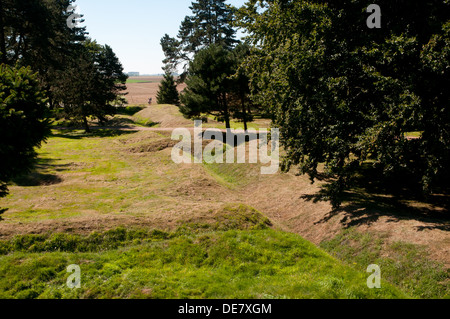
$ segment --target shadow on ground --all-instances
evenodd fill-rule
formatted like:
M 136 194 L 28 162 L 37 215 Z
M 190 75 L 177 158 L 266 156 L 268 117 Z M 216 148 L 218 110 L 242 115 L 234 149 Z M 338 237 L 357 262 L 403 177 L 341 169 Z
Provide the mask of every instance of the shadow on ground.
M 442 186 L 434 195 L 424 196 L 421 190 L 420 183 L 411 176 L 406 174 L 388 178 L 384 177 L 380 171 L 366 165 L 356 179 L 354 187 L 341 196 L 342 206 L 333 210 L 315 224 L 326 223 L 335 216 L 342 215 L 341 224 L 346 228 L 363 225 L 369 225 L 377 221 L 382 217 L 388 217 L 388 222 L 397 222 L 401 220 L 415 220 L 428 225 L 416 227 L 418 231 L 438 229 L 450 232 L 450 191 L 448 186 Z M 301 196 L 305 200 L 316 202 L 329 199 L 326 196 L 326 186 L 330 181 L 324 176 L 319 176 L 319 179 L 326 182 L 322 190 L 315 194 Z
M 13 179 L 13 183 L 19 186 L 25 187 L 44 186 L 59 184 L 63 181 L 62 178 L 55 174 L 41 173 L 46 171 L 59 172 L 67 170 L 70 165 L 68 164 L 56 164 L 54 159 L 39 158 L 36 163 L 33 169 L 29 172 L 19 176 Z
M 104 128 L 96 127 L 92 127 L 90 134 L 80 130 L 81 128 L 72 129 L 60 128 L 53 129 L 58 132 L 52 134 L 52 137 L 71 139 L 79 140 L 83 138 L 96 137 L 114 137 L 131 134 L 138 132 L 134 130 L 121 130 L 121 128 L 126 128 L 124 125 L 124 127 Z

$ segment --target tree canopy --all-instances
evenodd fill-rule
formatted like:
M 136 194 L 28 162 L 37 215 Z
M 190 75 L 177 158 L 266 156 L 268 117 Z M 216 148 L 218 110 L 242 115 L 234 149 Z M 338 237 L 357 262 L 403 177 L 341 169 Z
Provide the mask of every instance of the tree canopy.
M 173 75 L 168 72 L 166 72 L 162 81 L 159 86 L 159 89 L 157 95 L 157 103 L 160 104 L 170 104 L 179 106 L 180 104 L 180 100 L 176 82 Z
M 14 68 L 1 63 L 0 68 L 0 174 L 0 197 L 7 195 L 7 187 L 6 183 L 12 178 L 31 168 L 36 157 L 35 147 L 39 147 L 50 133 L 50 127 L 49 122 L 46 118 L 46 113 L 47 109 L 46 104 L 45 93 L 39 86 L 37 74 L 33 73 L 29 67 Z
M 285 170 L 298 165 L 302 173 L 309 174 L 313 181 L 317 177 L 319 163 L 325 163 L 327 173 L 335 178 L 328 193 L 335 206 L 339 205 L 338 195 L 349 186 L 356 168 L 368 161 L 381 168 L 384 175 L 392 175 L 402 171 L 413 172 L 420 177 L 425 193 L 430 192 L 439 176 L 447 173 L 450 154 L 449 66 L 448 49 L 449 1 L 436 0 L 418 1 L 377 1 L 382 11 L 382 28 L 370 30 L 366 24 L 368 2 L 356 0 L 265 1 L 251 0 L 238 13 L 239 25 L 245 28 L 254 47 L 251 57 L 246 62 L 254 100 L 267 108 L 272 115 L 275 125 L 281 128 L 282 143 L 287 153 L 284 163 Z M 411 141 L 406 138 L 406 133 L 419 130 L 423 134 L 419 140 Z
M 194 55 L 202 49 L 213 44 L 218 44 L 230 50 L 238 41 L 235 38 L 236 32 L 232 24 L 233 20 L 233 9 L 225 3 L 227 0 L 199 0 L 193 3 L 190 8 L 192 12 L 192 16 L 186 16 L 181 24 L 177 38 L 173 38 L 166 34 L 161 40 L 161 45 L 166 57 L 164 63 L 170 72 L 176 71 L 178 65 L 184 63 L 183 67 L 186 72 L 189 62 L 192 60 Z
M 56 84 L 55 91 L 55 98 L 62 104 L 65 113 L 67 117 L 72 117 L 76 120 L 80 121 L 84 124 L 85 130 L 89 132 L 88 117 L 92 117 L 97 119 L 103 124 L 106 120 L 106 116 L 115 114 L 115 109 L 112 102 L 124 103 L 121 96 L 121 91 L 125 90 L 125 83 L 128 77 L 127 75 L 123 73 L 123 68 L 119 60 L 111 48 L 107 45 L 103 46 L 94 41 L 87 40 L 77 50 L 77 56 L 70 60 L 65 71 L 65 77 L 60 77 Z

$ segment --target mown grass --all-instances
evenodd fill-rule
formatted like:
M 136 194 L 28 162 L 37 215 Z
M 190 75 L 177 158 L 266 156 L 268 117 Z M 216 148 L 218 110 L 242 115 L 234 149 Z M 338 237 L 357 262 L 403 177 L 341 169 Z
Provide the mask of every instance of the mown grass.
M 93 234 L 87 237 L 59 234 L 48 236 L 23 236 L 1 243 L 4 255 L 0 257 L 0 298 L 199 298 L 403 298 L 407 296 L 384 281 L 381 289 L 369 289 L 366 285 L 367 274 L 344 265 L 299 236 L 269 229 L 241 230 L 229 230 L 223 231 L 183 227 L 172 233 L 154 231 L 118 229 L 100 234 Z M 70 289 L 65 285 L 70 274 L 66 270 L 72 263 L 81 267 L 81 289 Z
M 160 81 L 154 80 L 154 81 L 146 79 L 147 80 L 141 79 L 129 79 L 125 82 L 128 84 L 141 83 L 157 83 Z
M 424 255 L 405 243 L 392 246 L 398 258 L 386 258 L 380 249 L 381 243 L 358 237 L 347 242 L 347 237 L 323 244 L 323 248 L 348 263 L 343 264 L 296 235 L 266 229 L 267 221 L 243 213 L 241 208 L 230 208 L 226 217 L 218 218 L 216 224 L 186 225 L 173 232 L 123 228 L 87 236 L 63 234 L 20 236 L 0 243 L 0 298 L 268 298 L 396 298 L 410 296 L 425 298 L 448 296 L 448 289 L 439 285 L 446 278 Z M 129 150 L 159 137 L 143 132 L 132 134 L 111 130 L 99 130 L 90 134 L 73 130 L 55 130 L 54 134 L 39 152 L 38 175 L 19 181 L 17 185 L 11 187 L 11 194 L 2 200 L 2 206 L 10 208 L 5 214 L 5 223 L 33 225 L 37 222 L 61 219 L 69 221 L 78 216 L 104 215 L 147 216 L 157 213 L 163 223 L 173 212 L 182 211 L 192 212 L 199 204 L 196 198 L 174 196 L 171 192 L 178 184 L 192 179 L 192 171 L 182 170 L 170 160 L 170 152 L 135 154 Z M 260 177 L 259 167 L 250 170 L 247 165 L 204 164 L 211 175 L 231 188 L 244 186 Z M 364 272 L 367 265 L 380 262 L 384 283 L 381 290 L 369 290 L 366 285 L 368 274 Z M 82 289 L 70 291 L 65 284 L 68 274 L 65 268 L 71 264 L 80 264 L 82 271 Z M 211 206 L 227 199 L 217 197 Z M 250 221 L 250 227 L 243 227 L 243 221 Z
M 132 119 L 135 124 L 138 125 L 146 127 L 158 127 L 159 123 L 155 122 L 154 123 L 151 119 L 147 119 L 139 116 L 134 116 Z
M 30 180 L 30 176 L 24 176 L 16 181 L 16 185 L 10 187 L 10 195 L 2 199 L 2 207 L 8 207 L 6 222 L 31 222 L 48 219 L 59 218 L 64 219 L 94 211 L 106 214 L 117 213 L 121 211 L 122 207 L 135 204 L 147 196 L 152 195 L 156 187 L 153 183 L 157 177 L 154 172 L 154 166 L 145 165 L 145 159 L 122 155 L 123 149 L 117 141 L 128 138 L 128 134 L 118 134 L 118 131 L 100 130 L 87 134 L 82 131 L 65 131 L 55 130 L 54 135 L 39 151 L 39 161 L 36 171 L 39 175 L 37 180 Z M 46 176 L 56 176 L 54 183 L 45 184 Z M 27 186 L 23 181 L 29 181 Z M 159 185 L 164 185 L 162 180 Z
M 417 298 L 450 298 L 450 271 L 437 262 L 431 261 L 425 248 L 417 245 L 401 242 L 387 243 L 383 236 L 367 233 L 358 232 L 355 228 L 351 228 L 344 231 L 333 239 L 329 241 L 325 241 L 321 243 L 320 247 L 334 256 L 361 271 L 363 271 L 371 264 L 377 264 L 381 267 L 382 278 L 395 285 L 408 294 Z

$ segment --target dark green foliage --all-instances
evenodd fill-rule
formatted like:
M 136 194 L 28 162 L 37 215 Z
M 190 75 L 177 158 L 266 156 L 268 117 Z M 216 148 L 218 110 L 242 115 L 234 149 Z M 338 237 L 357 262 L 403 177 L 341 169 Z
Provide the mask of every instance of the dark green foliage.
M 234 106 L 234 110 L 233 117 L 243 122 L 244 124 L 244 130 L 247 131 L 249 122 L 253 121 L 253 117 L 251 113 L 252 109 L 254 106 L 249 98 L 250 94 L 249 78 L 243 65 L 248 57 L 250 56 L 251 48 L 246 42 L 240 43 L 233 49 L 234 71 L 235 73 L 231 76 L 232 80 L 232 89 L 228 96 L 232 105 Z
M 88 117 L 92 117 L 97 119 L 102 123 L 106 122 L 106 116 L 115 114 L 116 108 L 111 104 L 116 103 L 125 103 L 120 97 L 120 92 L 126 89 L 125 84 L 128 77 L 123 72 L 123 68 L 115 54 L 109 46 L 101 46 L 94 41 L 88 40 L 78 50 L 78 56 L 70 61 L 65 73 L 68 77 L 60 77 L 56 87 L 54 97 L 62 104 L 67 117 L 71 117 L 83 123 L 87 132 L 89 132 Z
M 0 197 L 6 195 L 7 191 L 6 183 L 14 177 L 23 174 L 24 171 L 31 169 L 36 157 L 35 147 L 39 147 L 50 133 L 50 125 L 48 120 L 46 120 L 46 101 L 44 93 L 40 88 L 37 76 L 28 68 L 13 68 L 2 64 L 0 67 L 0 136 L 1 140 L 0 145 Z
M 249 85 L 249 79 L 244 69 L 240 67 L 249 54 L 250 49 L 247 44 L 241 43 L 231 50 L 219 45 L 214 44 L 202 50 L 196 54 L 194 60 L 190 63 L 188 75 L 186 82 L 187 88 L 184 92 L 181 97 L 183 104 L 180 108 L 181 112 L 188 118 L 199 117 L 204 113 L 211 114 L 217 117 L 218 121 L 224 121 L 227 128 L 230 128 L 230 122 L 232 118 L 240 119 L 244 124 L 245 130 L 247 130 L 247 123 L 253 120 L 251 113 L 252 105 L 249 99 L 250 90 Z
M 160 104 L 170 104 L 179 106 L 178 105 L 180 104 L 179 95 L 177 88 L 177 85 L 174 79 L 174 76 L 168 72 L 166 72 L 164 76 L 164 78 L 159 86 L 159 90 L 157 94 L 157 103 Z
M 91 116 L 102 122 L 106 121 L 106 116 L 114 113 L 114 109 L 110 104 L 114 102 L 123 103 L 119 93 L 125 89 L 125 82 L 127 78 L 123 71 L 119 61 L 109 46 L 99 46 L 95 41 L 87 40 L 85 28 L 76 27 L 72 29 L 67 26 L 67 20 L 71 13 L 66 10 L 75 0 L 2 0 L 0 7 L 0 45 L 1 59 L 8 64 L 30 65 L 34 72 L 38 72 L 41 87 L 45 90 L 50 108 L 55 109 L 64 107 L 64 116 L 83 122 L 88 132 L 87 118 Z
M 66 11 L 68 6 L 75 0 L 1 0 L 0 9 L 0 32 L 0 50 L 3 63 L 14 65 L 31 66 L 32 70 L 38 73 L 42 87 L 46 90 L 50 105 L 53 106 L 53 89 L 56 80 L 64 75 L 67 80 L 71 80 L 64 74 L 68 61 L 73 55 L 80 42 L 84 41 L 86 33 L 84 28 L 75 27 L 71 29 L 67 27 L 67 19 L 71 13 Z
M 181 100 L 183 104 L 180 108 L 181 112 L 187 117 L 197 117 L 204 113 L 216 114 L 219 120 L 226 122 L 226 128 L 230 128 L 231 111 L 227 94 L 231 91 L 232 82 L 229 77 L 234 73 L 234 63 L 232 53 L 221 45 L 214 44 L 202 50 L 196 54 L 194 60 L 190 63 L 188 76 L 186 81 L 187 87 L 185 91 L 181 96 Z
M 193 2 L 191 8 L 193 16 L 186 16 L 180 27 L 179 33 L 177 39 L 173 38 L 166 34 L 161 40 L 162 48 L 167 58 L 163 61 L 166 66 L 166 71 L 176 71 L 178 65 L 183 62 L 191 61 L 193 55 L 202 49 L 213 44 L 220 45 L 230 50 L 237 42 L 235 39 L 235 31 L 232 25 L 233 17 L 233 11 L 230 7 L 226 5 L 225 0 L 198 0 L 197 2 Z M 184 64 L 184 70 L 186 71 L 187 64 Z
M 250 39 L 255 46 L 252 57 L 246 63 L 255 100 L 271 112 L 275 123 L 281 130 L 282 143 L 287 153 L 284 163 L 284 170 L 298 164 L 302 173 L 309 174 L 313 181 L 317 175 L 319 163 L 326 163 L 326 173 L 335 180 L 328 186 L 328 196 L 336 207 L 340 204 L 339 196 L 344 189 L 352 185 L 352 177 L 357 167 L 368 160 L 381 167 L 386 176 L 404 172 L 421 176 L 424 193 L 431 192 L 439 179 L 448 185 L 448 178 L 441 178 L 447 174 L 450 156 L 449 64 L 448 60 L 449 45 L 448 36 L 449 2 L 440 0 L 416 1 L 378 1 L 382 11 L 382 29 L 369 29 L 366 25 L 368 2 L 356 0 L 326 1 L 255 1 L 240 10 L 237 21 L 250 33 Z M 410 131 L 424 131 L 420 141 L 410 141 L 404 136 Z M 266 10 L 256 9 L 261 4 Z

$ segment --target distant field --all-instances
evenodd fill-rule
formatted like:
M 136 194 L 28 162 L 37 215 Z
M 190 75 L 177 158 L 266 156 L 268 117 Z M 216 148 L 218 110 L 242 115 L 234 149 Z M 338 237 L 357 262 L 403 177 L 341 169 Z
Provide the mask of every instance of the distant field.
M 151 76 L 149 77 L 130 77 L 127 82 L 127 93 L 128 93 L 125 97 L 130 105 L 148 105 L 149 98 L 153 98 L 153 104 L 156 104 L 156 96 L 159 88 L 159 84 L 163 78 L 162 76 Z M 185 85 L 184 84 L 179 86 L 180 91 L 184 89 Z

